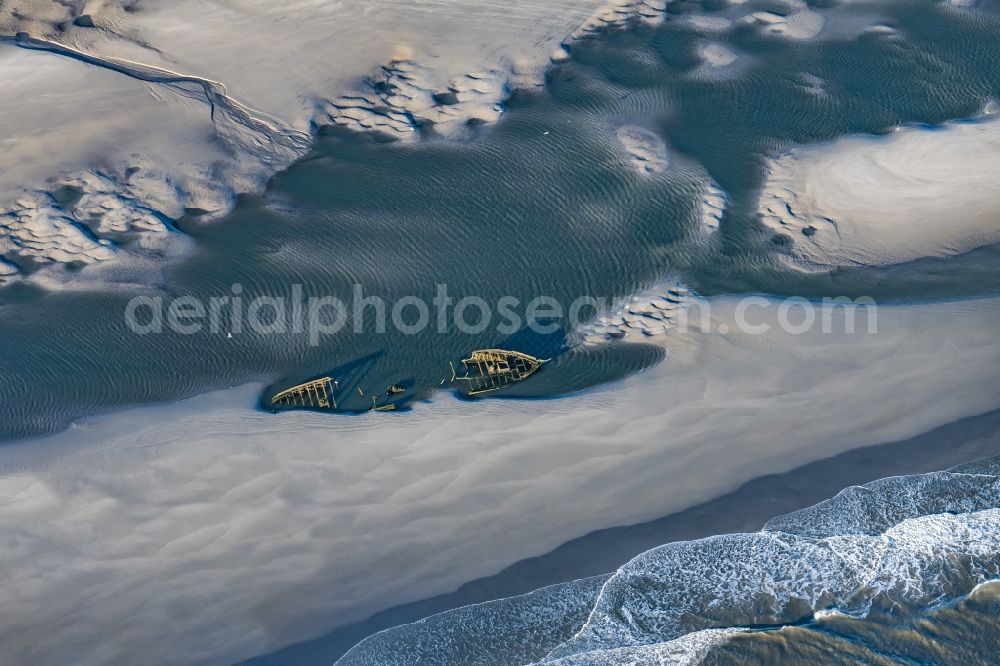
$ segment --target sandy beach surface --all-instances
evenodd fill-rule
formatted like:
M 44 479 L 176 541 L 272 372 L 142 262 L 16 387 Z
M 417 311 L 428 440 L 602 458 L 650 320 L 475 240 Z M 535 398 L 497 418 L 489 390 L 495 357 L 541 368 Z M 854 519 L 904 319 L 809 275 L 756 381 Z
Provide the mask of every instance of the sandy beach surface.
M 379 631 L 460 607 L 528 593 L 550 585 L 609 573 L 637 555 L 666 543 L 698 539 L 713 535 L 758 531 L 771 517 L 796 511 L 833 496 L 844 488 L 890 476 L 918 474 L 947 469 L 968 461 L 1000 455 L 1000 412 L 993 412 L 951 423 L 905 441 L 860 448 L 783 473 L 761 476 L 718 498 L 650 522 L 601 530 L 568 542 L 545 555 L 520 561 L 495 575 L 465 583 L 451 593 L 381 611 L 369 619 L 249 661 L 260 666 L 287 664 L 326 664 L 338 658 L 363 639 Z

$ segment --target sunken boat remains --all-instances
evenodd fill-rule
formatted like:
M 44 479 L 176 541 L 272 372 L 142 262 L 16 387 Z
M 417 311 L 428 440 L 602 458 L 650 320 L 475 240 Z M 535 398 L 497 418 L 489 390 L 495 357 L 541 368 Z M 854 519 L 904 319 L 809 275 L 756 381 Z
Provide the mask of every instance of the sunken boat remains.
M 497 349 L 486 349 L 472 352 L 470 358 L 461 360 L 464 372 L 460 374 L 452 364 L 452 382 L 463 382 L 467 384 L 469 396 L 475 396 L 499 390 L 526 379 L 537 371 L 548 359 L 542 359 L 520 352 Z
M 336 409 L 337 405 L 334 392 L 337 383 L 330 377 L 324 377 L 291 388 L 280 392 L 272 398 L 272 406 L 291 408 L 296 407 L 318 409 Z
M 463 359 L 461 372 L 451 363 L 451 383 L 464 385 L 469 396 L 476 396 L 499 390 L 528 378 L 538 370 L 548 359 L 540 359 L 525 353 L 498 349 L 473 350 L 469 358 Z M 279 392 L 271 400 L 271 408 L 337 410 L 338 406 L 334 390 L 340 386 L 332 377 L 322 377 Z M 385 395 L 367 394 L 360 386 L 356 389 L 360 397 L 371 397 L 372 403 L 368 411 L 394 411 L 398 407 L 393 397 L 405 394 L 406 390 L 395 383 L 386 388 Z M 444 379 L 442 385 L 450 380 Z

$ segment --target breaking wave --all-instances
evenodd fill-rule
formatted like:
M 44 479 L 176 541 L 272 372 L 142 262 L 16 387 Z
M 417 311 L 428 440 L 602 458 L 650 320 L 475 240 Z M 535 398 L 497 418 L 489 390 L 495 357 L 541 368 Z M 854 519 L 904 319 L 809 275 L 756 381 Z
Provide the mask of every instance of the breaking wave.
M 378 633 L 355 646 L 337 664 L 354 666 L 373 664 L 535 664 L 582 665 L 698 663 L 737 634 L 806 624 L 829 614 L 864 619 L 874 609 L 886 609 L 908 616 L 956 603 L 984 583 L 1000 577 L 1000 457 L 942 472 L 884 479 L 848 489 L 818 505 L 773 519 L 758 533 L 724 535 L 688 542 L 671 543 L 643 553 L 611 575 L 549 587 L 527 595 L 462 608 Z
M 339 660 L 337 665 L 390 664 L 420 663 L 425 658 L 429 663 L 450 664 L 523 664 L 543 659 L 552 648 L 571 637 L 586 619 L 609 576 L 604 575 L 546 587 L 524 595 L 464 607 L 431 616 L 412 624 L 404 625 L 374 634 Z

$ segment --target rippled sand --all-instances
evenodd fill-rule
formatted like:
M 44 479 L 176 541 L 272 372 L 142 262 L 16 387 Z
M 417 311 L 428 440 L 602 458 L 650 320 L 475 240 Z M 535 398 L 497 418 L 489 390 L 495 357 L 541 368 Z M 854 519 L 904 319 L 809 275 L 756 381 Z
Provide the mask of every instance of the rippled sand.
M 255 0 L 230 3 L 202 1 L 63 3 L 47 0 L 17 0 L 0 7 L 0 71 L 11 83 L 0 97 L 6 132 L 0 160 L 0 215 L 26 210 L 13 233 L 0 226 L 0 254 L 13 250 L 21 261 L 60 266 L 128 258 L 130 253 L 115 251 L 121 237 L 98 232 L 100 244 L 77 229 L 89 219 L 35 202 L 63 186 L 83 184 L 85 193 L 114 197 L 133 220 L 152 212 L 172 221 L 193 208 L 217 216 L 232 209 L 237 193 L 260 191 L 268 177 L 308 151 L 309 134 L 316 124 L 331 121 L 330 106 L 338 96 L 363 86 L 365 77 L 377 74 L 381 66 L 403 57 L 420 64 L 425 75 L 416 86 L 427 101 L 469 75 L 480 76 L 490 91 L 473 86 L 464 105 L 445 109 L 463 123 L 504 100 L 509 83 L 538 82 L 549 53 L 601 4 L 599 0 L 548 2 L 521 0 L 501 6 L 482 0 L 447 3 L 396 0 L 373 5 L 367 2 L 300 2 L 293 7 Z M 144 84 L 135 73 L 152 68 L 209 83 L 266 126 L 263 132 L 241 119 L 231 122 L 219 98 L 206 97 L 192 82 Z M 0 270 L 0 286 L 18 280 L 17 264 L 6 262 Z M 125 224 L 125 241 L 147 238 L 152 231 Z M 302 140 L 275 150 L 274 139 L 298 134 Z M 420 99 L 401 102 L 401 113 L 418 113 Z M 429 113 L 438 108 L 431 102 L 423 107 Z M 102 187 L 91 187 L 95 178 L 104 180 Z

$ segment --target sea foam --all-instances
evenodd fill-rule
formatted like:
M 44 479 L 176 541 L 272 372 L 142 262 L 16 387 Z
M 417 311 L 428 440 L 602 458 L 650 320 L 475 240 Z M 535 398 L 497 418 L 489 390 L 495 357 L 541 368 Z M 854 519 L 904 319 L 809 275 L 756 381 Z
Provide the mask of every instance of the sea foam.
M 388 630 L 361 642 L 337 663 L 353 665 L 379 664 L 380 646 L 393 645 L 395 664 L 445 664 L 428 647 L 444 636 L 467 641 L 469 645 L 504 646 L 501 651 L 480 653 L 472 663 L 585 665 L 698 663 L 714 648 L 741 631 L 764 626 L 780 626 L 838 613 L 863 618 L 874 603 L 918 610 L 959 599 L 1000 574 L 1000 458 L 952 471 L 890 478 L 848 489 L 818 505 L 773 519 L 759 533 L 726 535 L 665 545 L 641 554 L 606 580 L 588 617 L 576 634 L 539 660 L 511 660 L 509 649 L 532 635 L 525 625 L 536 620 L 561 627 L 578 615 L 580 607 L 565 596 L 575 594 L 579 603 L 592 597 L 593 590 L 576 582 L 544 589 L 544 597 L 560 600 L 545 613 L 535 606 L 539 593 L 468 607 L 435 616 L 432 630 L 425 621 Z M 526 613 L 501 621 L 499 610 L 525 609 Z

